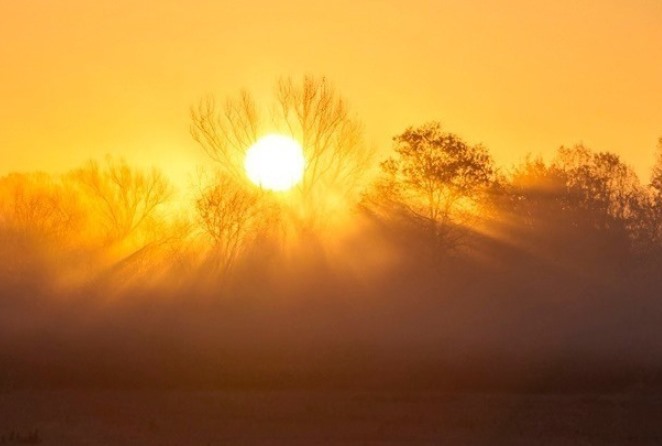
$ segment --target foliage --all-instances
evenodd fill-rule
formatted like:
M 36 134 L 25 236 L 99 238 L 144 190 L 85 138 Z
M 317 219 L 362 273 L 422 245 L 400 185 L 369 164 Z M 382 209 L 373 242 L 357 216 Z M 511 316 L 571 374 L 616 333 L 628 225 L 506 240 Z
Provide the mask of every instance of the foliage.
M 454 246 L 458 241 L 468 220 L 477 216 L 479 207 L 483 204 L 490 187 L 495 181 L 495 172 L 491 157 L 482 145 L 469 145 L 457 135 L 443 131 L 440 123 L 432 122 L 419 127 L 411 127 L 393 139 L 395 155 L 381 163 L 383 175 L 376 190 L 376 201 L 379 206 L 385 206 L 418 222 L 432 234 L 437 243 L 446 247 Z
M 640 238 L 642 245 L 649 249 L 659 247 L 657 251 L 662 251 L 662 139 L 660 137 L 657 148 L 657 157 L 652 172 L 649 186 L 645 197 L 640 205 L 638 218 L 642 234 Z
M 332 206 L 340 199 L 346 211 L 358 204 L 351 198 L 365 182 L 371 166 L 359 123 L 352 118 L 343 99 L 322 79 L 307 77 L 300 84 L 289 79 L 279 81 L 269 119 L 263 120 L 248 92 L 217 110 L 213 99 L 203 101 L 193 113 L 193 136 L 216 162 L 216 175 L 202 179 L 180 208 L 174 206 L 175 189 L 159 170 L 134 167 L 123 160 L 92 161 L 64 175 L 14 173 L 0 179 L 0 279 L 32 281 L 34 275 L 60 281 L 73 276 L 76 282 L 146 284 L 166 278 L 171 285 L 181 278 L 193 281 L 210 272 L 223 281 L 262 262 L 266 272 L 272 248 L 295 233 L 299 244 L 285 255 L 294 256 L 313 250 L 325 264 L 341 238 L 329 241 L 293 221 L 333 226 Z M 604 272 L 607 263 L 617 271 L 623 264 L 657 266 L 662 258 L 662 139 L 649 183 L 643 186 L 632 169 L 613 153 L 593 151 L 582 144 L 559 148 L 551 162 L 529 157 L 504 176 L 497 170 L 487 149 L 444 130 L 438 121 L 408 128 L 393 138 L 393 153 L 380 164 L 380 175 L 366 189 L 361 205 L 376 219 L 352 222 L 354 232 L 347 236 L 361 246 L 391 242 L 415 257 L 418 242 L 436 256 L 466 247 L 465 253 L 498 248 L 494 257 L 504 259 L 509 249 L 517 249 L 556 265 L 573 265 L 585 273 L 592 268 Z M 264 131 L 268 122 L 303 142 L 308 164 L 303 183 L 290 195 L 273 194 L 247 183 L 241 162 L 244 151 Z M 389 250 L 378 248 L 375 257 Z
M 617 155 L 605 152 L 595 153 L 582 145 L 578 145 L 572 148 L 561 147 L 552 166 L 564 176 L 567 195 L 566 200 L 566 207 L 577 207 L 586 211 L 586 215 L 591 218 L 590 224 L 598 229 L 607 230 L 626 230 L 629 220 L 634 217 L 634 213 L 641 189 L 638 178 L 631 168 L 623 163 Z

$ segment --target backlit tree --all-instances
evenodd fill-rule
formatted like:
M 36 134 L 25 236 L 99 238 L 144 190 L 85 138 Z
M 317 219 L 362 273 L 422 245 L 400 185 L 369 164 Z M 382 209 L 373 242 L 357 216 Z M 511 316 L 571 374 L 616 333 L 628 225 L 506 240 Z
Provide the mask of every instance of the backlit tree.
M 280 79 L 276 85 L 274 100 L 260 108 L 248 92 L 242 91 L 238 97 L 228 99 L 220 106 L 211 96 L 203 100 L 191 111 L 191 131 L 194 138 L 217 165 L 219 171 L 239 182 L 244 182 L 243 160 L 246 151 L 259 137 L 272 132 L 281 133 L 296 139 L 302 144 L 306 165 L 303 179 L 293 192 L 299 199 L 295 208 L 299 215 L 308 225 L 328 221 L 332 213 L 342 207 L 357 201 L 368 170 L 371 154 L 365 143 L 361 124 L 350 112 L 346 102 L 329 83 L 325 78 L 306 76 L 299 82 L 289 79 Z
M 380 206 L 387 206 L 394 212 L 398 212 L 417 222 L 428 231 L 439 244 L 445 247 L 452 247 L 457 243 L 470 219 L 479 213 L 479 209 L 496 176 L 491 157 L 482 145 L 470 145 L 455 134 L 443 131 L 440 122 L 431 122 L 418 127 L 410 127 L 401 134 L 393 138 L 395 154 L 381 164 L 383 175 L 378 183 L 376 199 Z

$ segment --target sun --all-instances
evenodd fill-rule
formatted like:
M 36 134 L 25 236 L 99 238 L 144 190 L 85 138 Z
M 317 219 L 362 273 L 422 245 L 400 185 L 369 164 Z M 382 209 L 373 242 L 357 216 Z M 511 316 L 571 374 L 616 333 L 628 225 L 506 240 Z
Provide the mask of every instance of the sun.
M 271 134 L 261 138 L 247 150 L 245 158 L 245 168 L 248 178 L 257 186 L 274 191 L 285 191 L 290 189 L 300 182 L 303 178 L 305 163 L 302 147 L 298 142 L 291 138 L 283 135 Z

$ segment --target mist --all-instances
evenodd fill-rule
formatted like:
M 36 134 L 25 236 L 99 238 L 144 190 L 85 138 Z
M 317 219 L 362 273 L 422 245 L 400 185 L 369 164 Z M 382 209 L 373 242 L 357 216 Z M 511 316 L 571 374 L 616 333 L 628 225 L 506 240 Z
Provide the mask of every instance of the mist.
M 464 203 L 432 232 L 381 190 L 373 189 L 383 178 L 375 174 L 354 201 L 324 211 L 325 221 L 300 217 L 311 214 L 278 195 L 260 192 L 258 217 L 254 223 L 242 212 L 236 231 L 210 231 L 200 208 L 207 186 L 197 187 L 197 195 L 175 190 L 159 171 L 138 169 L 118 160 L 87 164 L 63 175 L 14 173 L 0 180 L 2 194 L 0 292 L 0 385 L 7 387 L 101 386 L 138 388 L 319 387 L 379 387 L 530 391 L 625 390 L 639 386 L 659 386 L 662 381 L 662 319 L 659 234 L 652 188 L 637 181 L 627 212 L 616 206 L 625 194 L 611 193 L 605 208 L 599 198 L 579 195 L 579 178 L 567 169 L 568 152 L 592 155 L 586 148 L 563 149 L 554 163 L 528 160 L 494 177 L 479 197 L 480 209 Z M 599 153 L 580 162 L 594 170 Z M 624 191 L 624 181 L 610 182 L 615 191 Z M 222 192 L 241 193 L 228 182 Z M 115 194 L 114 190 L 130 190 L 133 194 Z

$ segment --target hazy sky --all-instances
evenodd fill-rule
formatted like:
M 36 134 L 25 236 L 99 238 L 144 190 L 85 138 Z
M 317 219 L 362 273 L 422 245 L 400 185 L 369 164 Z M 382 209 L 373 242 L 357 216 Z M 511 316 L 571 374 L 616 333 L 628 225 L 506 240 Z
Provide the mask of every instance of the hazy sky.
M 184 172 L 202 159 L 188 132 L 188 108 L 209 92 L 223 97 L 245 87 L 265 96 L 281 75 L 325 74 L 349 100 L 354 111 L 364 121 L 369 140 L 382 149 L 390 149 L 390 137 L 411 125 L 435 119 L 470 141 L 486 143 L 500 163 L 516 162 L 527 152 L 549 154 L 560 145 L 582 141 L 594 149 L 616 151 L 641 174 L 648 174 L 658 136 L 662 136 L 662 0 L 492 0 L 391 0 L 277 1 L 177 0 L 0 0 L 0 174 L 12 170 L 62 170 L 107 153 L 124 155 L 133 162 L 156 162 L 172 174 Z

